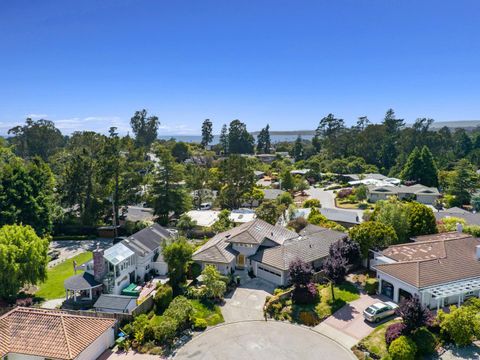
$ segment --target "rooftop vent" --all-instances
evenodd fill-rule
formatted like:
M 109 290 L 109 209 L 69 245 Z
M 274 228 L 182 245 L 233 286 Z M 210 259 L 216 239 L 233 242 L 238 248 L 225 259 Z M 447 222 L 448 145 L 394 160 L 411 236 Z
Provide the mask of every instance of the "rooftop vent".
M 476 259 L 479 260 L 480 260 L 480 245 L 477 245 L 476 248 Z
M 457 232 L 462 233 L 463 231 L 463 224 L 462 224 L 458 222 L 456 225 L 456 228 Z

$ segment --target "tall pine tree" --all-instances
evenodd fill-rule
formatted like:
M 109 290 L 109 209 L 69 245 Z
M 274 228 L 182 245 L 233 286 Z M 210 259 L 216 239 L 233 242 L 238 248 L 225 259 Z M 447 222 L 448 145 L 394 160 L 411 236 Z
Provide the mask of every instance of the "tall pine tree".
M 205 119 L 202 125 L 202 136 L 201 145 L 205 148 L 208 144 L 212 142 L 213 138 L 212 130 L 213 128 L 212 121 L 211 123 L 210 119 Z

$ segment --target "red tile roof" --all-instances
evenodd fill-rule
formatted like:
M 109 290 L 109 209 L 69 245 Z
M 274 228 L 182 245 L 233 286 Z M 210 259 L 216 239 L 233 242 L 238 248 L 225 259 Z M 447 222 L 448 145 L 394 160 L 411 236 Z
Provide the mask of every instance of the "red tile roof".
M 113 327 L 117 323 L 114 319 L 72 315 L 61 311 L 27 308 L 18 307 L 0 317 L 0 356 L 4 356 L 10 353 L 14 353 L 66 360 L 74 359 L 101 335 Z
M 476 251 L 477 246 L 480 246 L 480 240 L 471 236 L 465 237 L 465 234 L 460 234 L 456 237 L 452 234 L 445 236 L 439 234 L 430 236 L 430 240 L 425 240 L 414 243 L 410 243 L 392 246 L 381 252 L 386 256 L 397 261 L 394 263 L 389 263 L 377 265 L 376 269 L 414 286 L 418 288 L 422 288 L 452 282 L 480 277 L 480 262 L 477 258 Z

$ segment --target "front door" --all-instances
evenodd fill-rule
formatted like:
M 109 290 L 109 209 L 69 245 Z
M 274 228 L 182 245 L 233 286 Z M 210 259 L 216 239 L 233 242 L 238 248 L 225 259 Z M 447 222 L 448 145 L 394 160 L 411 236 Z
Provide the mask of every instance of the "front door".
M 237 266 L 241 268 L 244 268 L 245 266 L 245 255 L 241 254 L 239 254 L 237 258 Z

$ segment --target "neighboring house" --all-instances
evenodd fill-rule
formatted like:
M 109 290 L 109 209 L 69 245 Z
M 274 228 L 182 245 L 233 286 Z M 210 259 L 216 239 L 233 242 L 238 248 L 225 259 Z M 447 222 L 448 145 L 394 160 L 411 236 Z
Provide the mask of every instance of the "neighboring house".
M 199 228 L 205 228 L 210 227 L 218 220 L 218 216 L 220 212 L 221 211 L 213 210 L 191 210 L 186 213 L 187 217 L 188 215 L 192 220 L 196 222 L 196 226 Z
M 210 227 L 217 221 L 219 217 L 220 211 L 214 210 L 192 210 L 186 213 L 190 218 L 196 222 L 196 227 L 200 229 Z M 243 208 L 232 210 L 230 213 L 229 219 L 236 224 L 242 224 L 250 221 L 256 218 L 255 211 L 249 209 Z
M 326 208 L 322 207 L 318 209 L 320 213 L 324 216 L 329 220 L 333 221 L 347 228 L 360 224 L 361 220 L 356 211 L 339 209 L 335 208 Z M 311 208 L 299 208 L 294 210 L 291 214 L 291 219 L 295 219 L 301 217 L 307 219 L 311 211 Z
M 381 200 L 387 200 L 389 196 L 397 196 L 400 200 L 408 198 L 411 198 L 423 204 L 429 205 L 433 205 L 441 196 L 437 188 L 423 186 L 425 185 L 418 184 L 409 186 L 402 185 L 400 186 L 379 186 L 371 185 L 367 187 L 367 201 L 374 202 Z
M 61 360 L 95 360 L 106 350 L 114 345 L 114 328 L 117 320 L 111 318 L 107 318 L 71 315 L 67 313 L 51 310 L 18 307 L 0 317 L 0 359 L 17 360 L 46 360 L 50 359 Z
M 250 270 L 258 277 L 279 285 L 285 285 L 289 283 L 288 274 L 288 267 L 291 261 L 299 258 L 318 268 L 323 260 L 327 256 L 330 244 L 347 236 L 343 233 L 311 225 L 307 226 L 305 232 L 298 234 L 283 227 L 270 225 L 260 218 L 227 231 L 216 235 L 194 253 L 192 259 L 203 267 L 207 265 L 213 265 L 223 274 L 234 273 L 236 269 L 245 270 Z
M 95 303 L 93 307 L 96 311 L 114 313 L 130 313 L 137 305 L 137 298 L 129 296 L 108 294 L 102 294 Z
M 126 206 L 120 218 L 120 225 L 124 225 L 126 221 L 134 222 L 145 221 L 154 221 L 155 217 L 153 208 L 148 208 L 140 206 Z
M 436 220 L 439 221 L 443 219 L 452 217 L 464 219 L 467 224 L 472 225 L 480 225 L 480 213 L 473 213 L 463 209 L 457 207 L 453 207 L 448 209 L 439 211 L 434 213 Z
M 261 161 L 261 162 L 269 164 L 276 160 L 277 156 L 276 154 L 258 154 L 254 156 Z
M 100 288 L 108 293 L 119 295 L 125 287 L 142 279 L 151 271 L 163 275 L 167 274 L 168 268 L 161 253 L 161 247 L 165 240 L 173 239 L 172 233 L 158 224 L 154 224 L 134 234 L 122 241 L 105 250 L 97 249 L 93 251 L 93 259 L 84 265 L 85 273 L 71 277 L 64 282 L 67 293 L 67 299 L 92 299 L 92 290 L 95 298 L 95 289 Z
M 480 297 L 480 240 L 469 235 L 459 232 L 450 232 L 431 235 L 421 236 L 414 238 L 415 242 L 391 246 L 384 250 L 374 254 L 371 264 L 376 271 L 379 282 L 379 292 L 394 301 L 399 302 L 414 295 L 418 295 L 422 303 L 432 308 L 440 308 L 452 304 L 460 304 L 469 297 Z
M 250 209 L 241 208 L 236 210 L 232 210 L 230 213 L 229 219 L 235 223 L 237 225 L 238 225 L 249 222 L 255 219 L 256 217 L 255 211 Z
M 262 179 L 265 176 L 265 172 L 256 170 L 255 169 L 254 174 L 255 178 L 258 180 Z
M 286 191 L 279 189 L 264 189 L 262 190 L 264 193 L 264 200 L 275 200 Z
M 295 169 L 297 170 L 292 170 L 289 172 L 293 175 L 299 175 L 304 176 L 311 171 L 309 170 L 311 169 Z
M 346 174 L 340 175 L 340 176 L 348 181 L 356 181 L 366 179 L 380 180 L 381 181 L 388 179 L 388 177 L 384 175 L 377 173 L 366 173 L 364 174 Z

